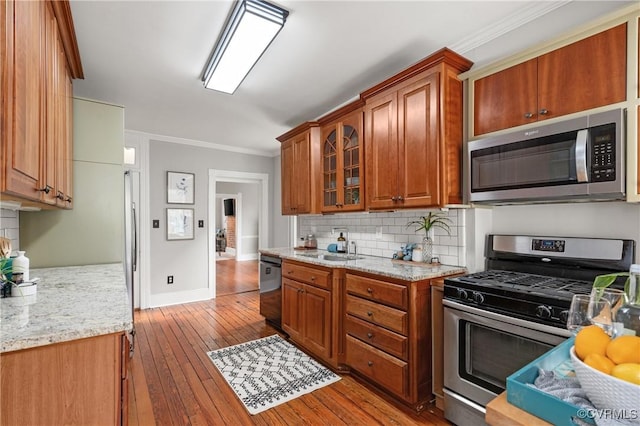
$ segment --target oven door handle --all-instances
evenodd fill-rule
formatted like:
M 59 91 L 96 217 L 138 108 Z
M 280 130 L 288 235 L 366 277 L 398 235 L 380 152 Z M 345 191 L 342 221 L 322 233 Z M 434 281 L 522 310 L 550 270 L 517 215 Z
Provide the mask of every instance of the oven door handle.
M 442 301 L 445 307 L 449 307 L 470 315 L 476 315 L 489 320 L 496 321 L 513 326 L 526 328 L 538 332 L 567 338 L 571 336 L 571 332 L 566 329 L 551 326 L 517 318 L 466 305 L 447 299 Z
M 578 182 L 589 182 L 587 160 L 588 156 L 587 155 L 587 144 L 589 136 L 589 132 L 588 129 L 583 129 L 578 131 L 576 136 L 575 153 L 576 175 Z

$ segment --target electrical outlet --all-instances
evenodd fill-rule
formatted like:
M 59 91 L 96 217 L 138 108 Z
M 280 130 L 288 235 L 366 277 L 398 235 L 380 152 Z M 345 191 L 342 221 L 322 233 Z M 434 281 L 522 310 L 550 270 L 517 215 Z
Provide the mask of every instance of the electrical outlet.
M 157 219 L 152 221 L 152 227 L 155 228 L 159 228 L 160 224 L 159 226 L 159 219 L 158 221 Z
M 168 277 L 167 275 L 167 284 L 173 284 L 174 282 L 174 277 L 173 275 L 169 275 Z
M 376 227 L 376 232 L 375 236 L 376 240 L 381 240 L 383 238 L 382 227 Z
M 204 226 L 204 220 L 198 220 L 198 226 L 199 228 L 203 228 Z

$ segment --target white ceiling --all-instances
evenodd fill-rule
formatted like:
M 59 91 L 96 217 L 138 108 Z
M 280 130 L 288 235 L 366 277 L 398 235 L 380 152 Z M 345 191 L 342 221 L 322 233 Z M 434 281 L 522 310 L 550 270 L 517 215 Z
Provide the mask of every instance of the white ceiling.
M 235 93 L 231 95 L 204 89 L 200 76 L 232 6 L 232 0 L 200 1 L 71 1 L 71 6 L 85 77 L 74 82 L 74 95 L 125 106 L 125 129 L 228 146 L 238 151 L 273 154 L 280 151 L 276 137 L 302 122 L 316 118 L 355 98 L 359 93 L 443 47 L 448 47 L 480 65 L 503 58 L 633 2 L 619 1 L 330 1 L 281 0 L 273 2 L 291 12 L 284 28 Z

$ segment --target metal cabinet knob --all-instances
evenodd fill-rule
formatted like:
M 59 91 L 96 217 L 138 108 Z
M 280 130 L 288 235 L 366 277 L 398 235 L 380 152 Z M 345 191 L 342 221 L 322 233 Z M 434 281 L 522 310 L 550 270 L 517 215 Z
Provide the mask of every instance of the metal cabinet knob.
M 373 366 L 373 362 L 372 361 L 368 361 L 368 363 L 367 363 L 369 367 Z
M 369 339 L 373 338 L 373 333 L 369 332 L 368 334 L 367 332 L 367 336 Z
M 405 201 L 404 200 L 403 196 L 398 196 L 397 199 L 399 202 Z
M 57 193 L 56 198 L 60 200 L 64 200 L 64 195 L 61 191 L 57 191 Z
M 311 281 L 315 281 L 316 279 L 316 277 L 315 276 L 311 276 Z
M 373 289 L 371 288 L 367 288 L 367 292 L 370 294 L 373 293 Z
M 546 109 L 541 109 L 539 112 L 540 115 L 548 115 L 549 111 Z
M 46 193 L 44 194 L 49 194 L 49 193 L 53 188 L 51 186 L 47 185 L 45 185 L 45 187 L 38 189 L 37 190 L 37 191 L 42 192 Z
M 368 311 L 367 314 L 368 316 L 372 316 L 374 314 L 370 311 Z
M 527 112 L 524 114 L 524 118 L 529 119 L 533 117 L 533 113 L 529 112 Z

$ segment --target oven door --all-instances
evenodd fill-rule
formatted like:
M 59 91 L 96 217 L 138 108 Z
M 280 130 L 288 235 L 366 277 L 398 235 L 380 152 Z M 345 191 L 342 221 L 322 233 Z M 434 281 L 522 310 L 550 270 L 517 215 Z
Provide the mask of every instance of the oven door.
M 564 341 L 571 334 L 566 330 L 510 317 L 465 305 L 449 300 L 444 300 L 444 348 L 446 356 L 444 362 L 445 406 L 445 416 L 456 423 L 463 424 L 461 419 L 451 412 L 456 410 L 454 402 L 449 403 L 452 397 L 459 403 L 466 403 L 466 410 L 478 411 L 478 416 L 484 418 L 484 408 L 488 402 L 506 389 L 506 378 L 519 369 Z

